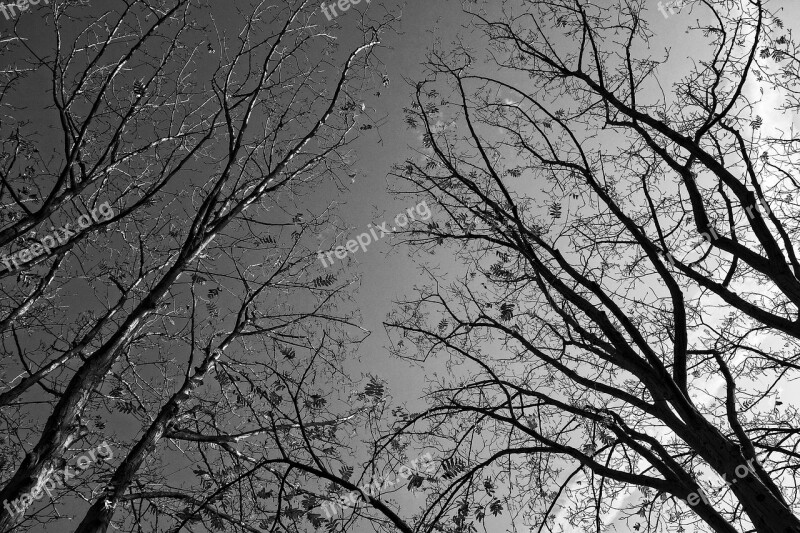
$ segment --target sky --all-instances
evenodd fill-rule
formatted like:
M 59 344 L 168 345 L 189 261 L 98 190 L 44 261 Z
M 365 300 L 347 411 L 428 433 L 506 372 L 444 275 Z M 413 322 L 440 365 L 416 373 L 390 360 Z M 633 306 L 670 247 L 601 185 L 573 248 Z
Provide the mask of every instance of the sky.
M 420 73 L 419 65 L 426 51 L 436 39 L 447 44 L 458 31 L 469 40 L 469 34 L 459 26 L 465 22 L 455 2 L 422 0 L 403 3 L 400 35 L 386 43 L 395 49 L 387 66 L 391 82 L 379 101 L 373 103 L 379 115 L 389 115 L 380 133 L 384 141 L 381 145 L 367 135 L 356 144 L 359 155 L 357 167 L 362 173 L 342 199 L 341 217 L 354 228 L 352 237 L 366 230 L 368 224 L 390 220 L 398 213 L 415 204 L 412 200 L 395 198 L 387 192 L 387 177 L 391 165 L 404 160 L 409 154 L 407 147 L 420 145 L 418 133 L 406 128 L 403 121 L 402 107 L 408 105 L 412 91 L 402 78 L 419 79 Z M 390 237 L 369 246 L 368 251 L 353 253 L 354 267 L 361 277 L 361 287 L 355 299 L 364 317 L 363 326 L 373 332 L 358 350 L 359 359 L 352 369 L 384 378 L 395 401 L 406 401 L 413 406 L 422 389 L 424 376 L 442 370 L 435 361 L 428 362 L 424 368 L 412 367 L 389 356 L 385 347 L 388 342 L 382 324 L 383 317 L 394 308 L 392 302 L 403 297 L 419 278 L 417 268 L 402 249 L 392 250 Z M 658 74 L 665 86 L 683 76 L 690 62 L 702 59 L 707 50 L 697 49 L 697 43 L 688 38 L 687 26 L 697 22 L 699 15 L 688 6 L 679 9 L 677 1 L 674 15 L 667 9 L 667 19 L 658 9 L 659 2 L 652 1 L 645 16 L 653 34 L 650 44 L 650 51 L 654 57 L 663 57 L 668 50 L 671 60 Z M 768 111 L 775 108 L 775 97 L 769 94 L 761 96 L 762 104 L 758 106 L 767 126 L 762 133 L 790 128 L 792 119 Z M 800 12 L 798 2 L 787 1 L 770 3 L 771 10 L 783 10 L 783 20 L 796 20 Z M 723 394 L 724 386 L 721 376 L 709 376 L 707 394 Z M 619 522 L 616 516 L 608 516 L 605 521 L 612 522 L 619 533 L 632 532 L 631 521 Z M 800 391 L 783 391 L 788 403 L 800 404 Z M 758 99 L 757 88 L 750 86 L 745 89 L 749 97 Z M 441 254 L 442 267 L 447 269 L 447 259 Z M 559 512 L 559 522 L 564 518 Z M 576 477 L 573 484 L 581 481 Z
M 420 66 L 434 42 L 449 43 L 460 33 L 469 41 L 473 37 L 461 27 L 468 21 L 462 14 L 458 0 L 412 0 L 405 2 L 390 0 L 372 0 L 369 4 L 362 2 L 357 8 L 401 14 L 397 34 L 387 34 L 380 57 L 384 62 L 389 84 L 365 101 L 366 112 L 377 118 L 386 117 L 380 129 L 367 132 L 353 144 L 355 178 L 345 180 L 347 190 L 333 197 L 330 188 L 323 188 L 308 200 L 307 208 L 312 212 L 332 201 L 338 202 L 337 215 L 350 230 L 342 239 L 348 240 L 377 226 L 418 205 L 420 199 L 397 196 L 389 191 L 390 168 L 410 155 L 409 147 L 419 146 L 419 132 L 406 128 L 402 109 L 409 105 L 413 88 L 408 84 L 424 75 Z M 414 285 L 420 281 L 418 266 L 392 236 L 388 236 L 349 256 L 344 262 L 337 260 L 327 269 L 333 274 L 359 277 L 358 289 L 353 296 L 355 308 L 360 311 L 363 328 L 371 332 L 348 363 L 353 375 L 374 375 L 386 380 L 394 403 L 416 404 L 423 390 L 425 375 L 444 370 L 435 363 L 414 367 L 390 356 L 386 348 L 388 341 L 382 322 L 395 307 L 394 302 L 410 294 Z M 697 17 L 688 6 L 665 18 L 658 10 L 658 2 L 652 0 L 647 16 L 653 35 L 650 45 L 653 55 L 659 56 L 668 48 L 672 58 L 669 68 L 660 74 L 667 79 L 678 79 L 687 60 L 702 57 L 705 50 L 698 50 L 695 43 L 685 38 L 687 25 L 693 23 Z M 341 26 L 335 30 L 344 44 L 358 33 L 346 31 L 355 27 L 357 15 L 351 9 L 330 22 L 319 12 L 320 23 Z M 773 10 L 780 6 L 786 9 L 784 20 L 796 20 L 800 12 L 796 0 L 786 0 L 770 4 Z M 789 128 L 790 118 L 763 113 L 765 123 L 774 128 Z M 426 260 L 447 269 L 452 266 L 445 253 Z M 220 22 L 224 23 L 230 0 L 218 2 Z M 0 15 L 0 40 L 8 37 L 8 22 Z M 770 94 L 766 95 L 764 108 L 774 107 Z M 800 394 L 787 390 L 788 395 L 800 400 Z M 321 240 L 319 245 L 324 249 L 327 241 Z
M 419 132 L 406 128 L 402 108 L 410 103 L 412 89 L 403 79 L 418 80 L 422 74 L 420 67 L 426 52 L 436 40 L 446 44 L 458 33 L 470 37 L 461 26 L 468 21 L 461 13 L 457 2 L 450 0 L 433 1 L 413 0 L 406 3 L 379 2 L 374 0 L 369 9 L 402 10 L 398 36 L 390 35 L 385 44 L 393 49 L 385 61 L 390 83 L 381 93 L 381 97 L 369 102 L 377 116 L 386 116 L 387 120 L 380 130 L 383 143 L 378 141 L 378 132 L 364 136 L 353 145 L 358 154 L 354 169 L 359 173 L 354 182 L 345 183 L 350 189 L 337 199 L 340 203 L 339 216 L 353 229 L 347 240 L 369 230 L 368 225 L 392 220 L 395 215 L 415 206 L 418 202 L 410 198 L 398 198 L 387 191 L 390 168 L 410 155 L 408 148 L 419 145 Z M 364 374 L 371 373 L 387 379 L 396 400 L 412 400 L 419 389 L 420 377 L 426 370 L 409 368 L 405 363 L 390 357 L 384 348 L 388 342 L 382 324 L 383 319 L 394 307 L 392 302 L 403 297 L 420 278 L 415 263 L 408 259 L 405 248 L 393 248 L 394 239 L 386 237 L 369 246 L 366 252 L 359 251 L 348 256 L 347 271 L 361 276 L 360 288 L 355 297 L 357 306 L 363 313 L 363 327 L 373 333 L 360 347 L 358 367 Z M 645 14 L 653 34 L 649 49 L 654 57 L 662 57 L 668 48 L 671 60 L 659 74 L 660 79 L 675 81 L 683 75 L 687 62 L 702 56 L 703 50 L 696 50 L 696 44 L 685 38 L 687 25 L 697 22 L 698 15 L 688 5 L 665 18 L 658 9 L 658 2 L 652 2 L 651 10 Z M 768 94 L 763 98 L 762 113 L 769 128 L 787 128 L 790 118 L 769 115 L 769 109 L 774 108 L 774 98 Z M 771 9 L 784 8 L 786 21 L 796 18 L 800 13 L 797 2 L 784 1 L 771 3 Z M 353 22 L 350 13 L 345 13 L 336 20 L 344 26 Z M 337 260 L 331 271 L 341 268 L 341 262 Z M 447 267 L 447 259 L 441 254 L 442 267 Z

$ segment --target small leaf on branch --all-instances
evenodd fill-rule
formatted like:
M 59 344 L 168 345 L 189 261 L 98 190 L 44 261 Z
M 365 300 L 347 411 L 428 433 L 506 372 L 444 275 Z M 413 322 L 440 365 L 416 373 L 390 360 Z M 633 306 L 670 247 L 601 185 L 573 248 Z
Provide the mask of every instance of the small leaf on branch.
M 377 378 L 372 377 L 370 382 L 365 388 L 364 393 L 368 396 L 379 399 L 383 396 L 384 392 L 384 385 L 376 379 Z
M 501 314 L 500 315 L 500 321 L 510 321 L 513 317 L 514 303 L 503 303 L 500 307 Z
M 321 276 L 314 279 L 312 283 L 316 287 L 327 287 L 332 285 L 335 281 L 335 277 L 333 274 L 329 274 L 326 276 Z
M 495 500 L 490 504 L 489 509 L 492 514 L 496 517 L 497 516 L 503 511 L 503 508 L 502 504 L 499 500 Z
M 294 349 L 290 347 L 280 347 L 280 351 L 283 356 L 290 360 L 293 360 L 296 355 L 296 353 Z

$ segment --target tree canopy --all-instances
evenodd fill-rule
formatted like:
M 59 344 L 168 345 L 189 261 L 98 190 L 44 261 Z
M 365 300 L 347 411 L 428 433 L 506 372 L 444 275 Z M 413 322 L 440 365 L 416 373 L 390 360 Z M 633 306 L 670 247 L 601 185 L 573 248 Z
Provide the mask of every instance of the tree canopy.
M 340 2 L 335 20 L 305 0 L 232 3 L 233 8 L 194 0 L 147 0 L 96 5 L 54 0 L 35 39 L 26 33 L 22 16 L 1 44 L 7 64 L 0 73 L 0 335 L 0 422 L 0 532 L 25 531 L 381 531 L 467 533 L 479 530 L 798 533 L 798 413 L 792 388 L 800 368 L 800 278 L 796 114 L 799 58 L 790 16 L 763 0 L 697 0 L 664 7 L 640 0 L 599 3 L 583 0 L 462 1 L 464 27 L 459 39 L 434 38 L 418 70 L 405 74 L 410 100 L 389 125 L 405 125 L 409 145 L 390 168 L 388 195 L 425 201 L 433 215 L 391 233 L 416 262 L 418 273 L 384 320 L 386 356 L 425 372 L 425 379 L 357 376 L 357 350 L 367 336 L 354 263 L 321 264 L 322 236 L 348 233 L 333 197 L 348 194 L 364 132 L 385 130 L 381 113 L 364 102 L 385 90 L 405 56 L 386 53 L 401 21 L 391 7 Z M 388 296 L 386 288 L 360 287 L 363 292 Z M 394 400 L 393 388 L 414 401 Z
M 353 313 L 342 310 L 351 282 L 322 272 L 315 258 L 316 234 L 336 228 L 326 209 L 313 210 L 301 199 L 323 183 L 335 190 L 348 164 L 348 146 L 372 119 L 356 106 L 357 98 L 384 78 L 377 55 L 392 18 L 372 22 L 352 44 L 341 45 L 314 22 L 315 7 L 308 2 L 239 3 L 233 18 L 208 3 L 180 0 L 87 6 L 79 2 L 54 2 L 36 40 L 22 33 L 29 19 L 18 19 L 13 37 L 3 40 L 0 200 L 0 245 L 8 247 L 0 288 L 0 330 L 3 346 L 0 404 L 4 435 L 0 465 L 0 531 L 75 530 L 177 531 L 184 529 L 258 531 L 298 520 L 299 498 L 309 505 L 322 477 L 308 478 L 324 460 L 342 453 L 337 434 L 377 409 L 374 397 L 348 398 L 341 385 L 350 379 L 342 370 L 343 356 L 365 336 Z M 105 440 L 116 459 L 97 460 L 83 469 L 75 459 Z M 59 486 L 43 496 L 41 487 L 50 481 Z
M 416 244 L 425 247 L 435 240 L 458 257 L 463 268 L 453 275 L 431 268 L 428 286 L 404 302 L 388 323 L 396 332 L 395 353 L 405 358 L 448 361 L 452 375 L 430 384 L 429 408 L 416 416 L 461 471 L 426 509 L 428 525 L 450 516 L 458 531 L 471 530 L 491 512 L 505 510 L 515 526 L 547 531 L 574 529 L 604 531 L 612 525 L 639 531 L 800 532 L 797 510 L 797 410 L 776 398 L 780 386 L 790 386 L 798 369 L 800 263 L 797 259 L 797 141 L 793 131 L 798 63 L 791 31 L 763 2 L 693 2 L 688 34 L 698 48 L 694 63 L 652 50 L 651 7 L 640 1 L 606 5 L 567 0 L 469 8 L 490 53 L 470 42 L 430 52 L 427 77 L 417 83 L 405 120 L 424 135 L 421 148 L 394 172 L 400 186 L 429 194 L 438 206 L 438 217 Z M 759 114 L 779 119 L 788 111 L 789 119 L 772 125 Z M 555 508 L 568 520 L 555 525 Z

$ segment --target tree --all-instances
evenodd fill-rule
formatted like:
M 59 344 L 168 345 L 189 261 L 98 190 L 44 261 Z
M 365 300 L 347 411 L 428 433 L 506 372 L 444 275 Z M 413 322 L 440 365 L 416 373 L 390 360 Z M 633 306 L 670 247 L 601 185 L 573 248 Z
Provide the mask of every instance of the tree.
M 317 187 L 337 187 L 337 175 L 349 164 L 348 146 L 370 119 L 357 104 L 362 93 L 383 77 L 375 54 L 393 18 L 364 24 L 361 42 L 339 47 L 309 1 L 256 2 L 237 27 L 216 24 L 212 6 L 186 0 L 122 2 L 115 8 L 56 2 L 46 19 L 47 35 L 30 41 L 23 33 L 28 19 L 16 20 L 16 38 L 2 41 L 11 65 L 3 71 L 0 246 L 8 246 L 0 283 L 0 331 L 3 347 L 0 411 L 6 436 L 0 468 L 0 501 L 25 508 L 45 483 L 104 438 L 117 460 L 96 461 L 23 514 L 0 508 L 0 531 L 21 531 L 75 516 L 79 532 L 128 531 L 193 529 L 258 531 L 267 527 L 300 527 L 327 474 L 318 458 L 339 457 L 337 432 L 363 423 L 380 404 L 370 397 L 347 398 L 348 391 L 358 385 L 341 372 L 342 356 L 364 336 L 352 313 L 340 309 L 352 280 L 338 280 L 318 267 L 315 235 L 331 226 L 330 212 L 311 212 L 302 201 Z M 27 95 L 39 93 L 38 108 L 31 108 Z M 54 504 L 61 500 L 72 502 L 67 513 Z M 22 121 L 20 102 L 29 103 Z M 302 496 L 305 508 L 291 503 Z
M 403 358 L 448 362 L 449 377 L 430 382 L 430 405 L 404 428 L 428 433 L 442 451 L 447 478 L 421 517 L 423 530 L 469 531 L 489 514 L 509 513 L 514 525 L 552 531 L 558 528 L 604 531 L 614 515 L 637 531 L 800 532 L 797 510 L 798 416 L 794 406 L 782 406 L 776 392 L 797 376 L 800 333 L 800 263 L 797 258 L 797 141 L 791 130 L 769 124 L 775 112 L 757 97 L 778 90 L 789 110 L 796 111 L 797 49 L 789 30 L 761 1 L 693 1 L 689 33 L 698 55 L 684 64 L 650 53 L 649 2 L 622 1 L 611 7 L 577 0 L 543 2 L 507 2 L 471 12 L 490 52 L 482 62 L 474 42 L 430 52 L 427 79 L 418 83 L 405 121 L 423 134 L 423 147 L 394 172 L 404 190 L 425 191 L 438 206 L 438 219 L 412 237 L 419 248 L 451 246 L 462 267 L 428 271 L 431 282 L 386 322 L 396 332 L 394 351 Z M 554 525 L 557 511 L 569 522 Z

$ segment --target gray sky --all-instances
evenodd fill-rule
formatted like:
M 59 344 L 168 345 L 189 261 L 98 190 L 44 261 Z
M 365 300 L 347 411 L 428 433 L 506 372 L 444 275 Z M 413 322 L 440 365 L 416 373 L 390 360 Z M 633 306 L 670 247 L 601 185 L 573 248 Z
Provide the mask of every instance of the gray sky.
M 314 211 L 334 200 L 338 203 L 337 214 L 350 231 L 342 236 L 345 241 L 369 230 L 369 226 L 393 220 L 396 214 L 417 206 L 419 199 L 394 195 L 387 190 L 387 177 L 392 165 L 401 162 L 411 154 L 407 146 L 418 146 L 420 133 L 405 127 L 402 108 L 409 105 L 412 89 L 405 80 L 416 80 L 422 76 L 421 66 L 426 50 L 436 42 L 449 44 L 466 21 L 456 0 L 411 0 L 407 2 L 392 0 L 372 0 L 369 5 L 362 1 L 357 9 L 384 10 L 402 14 L 398 34 L 387 35 L 384 44 L 392 49 L 380 51 L 390 83 L 365 103 L 368 112 L 376 118 L 387 117 L 379 131 L 371 130 L 353 144 L 355 178 L 345 180 L 349 190 L 335 197 L 329 187 L 321 188 L 318 194 L 308 200 L 308 209 Z M 349 364 L 353 376 L 372 374 L 386 380 L 395 403 L 413 402 L 421 396 L 425 376 L 442 368 L 431 362 L 424 368 L 410 368 L 407 363 L 391 358 L 385 348 L 388 341 L 381 322 L 393 308 L 393 301 L 409 294 L 414 285 L 421 280 L 415 262 L 408 258 L 404 247 L 393 248 L 394 239 L 386 237 L 342 261 L 338 260 L 327 270 L 338 277 L 358 275 L 361 279 L 360 289 L 353 299 L 363 318 L 363 327 L 373 333 L 360 345 L 357 355 Z M 683 75 L 679 68 L 686 65 L 686 58 L 703 58 L 704 50 L 695 50 L 695 44 L 684 38 L 686 25 L 695 23 L 697 16 L 687 7 L 666 18 L 657 10 L 658 2 L 652 0 L 652 10 L 646 14 L 654 35 L 650 44 L 652 56 L 662 57 L 668 47 L 676 70 L 659 72 L 660 79 L 673 81 Z M 358 34 L 346 30 L 355 26 L 358 15 L 352 10 L 341 14 L 330 22 L 320 13 L 320 24 L 341 25 L 334 31 L 344 39 Z M 800 13 L 797 0 L 772 1 L 772 10 L 781 5 L 786 6 L 785 20 L 795 20 Z M 785 117 L 769 116 L 763 112 L 765 124 L 775 128 L 791 126 Z M 36 25 L 34 8 L 20 19 L 20 32 L 29 30 L 26 25 Z M 11 22 L 0 15 L 0 39 L 7 38 Z M 426 260 L 434 264 L 441 261 L 444 268 L 448 267 L 447 251 Z M 222 25 L 231 2 L 220 0 L 219 21 Z M 320 243 L 323 248 L 330 244 L 331 235 Z M 629 531 L 620 525 L 616 531 Z M 41 97 L 32 93 L 33 100 Z M 31 39 L 37 38 L 34 30 Z

